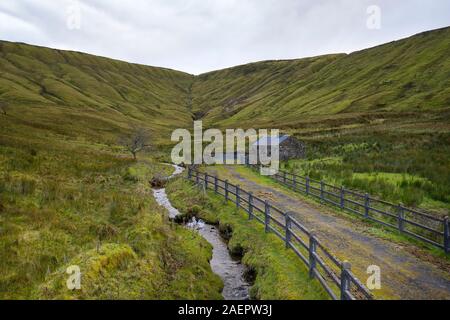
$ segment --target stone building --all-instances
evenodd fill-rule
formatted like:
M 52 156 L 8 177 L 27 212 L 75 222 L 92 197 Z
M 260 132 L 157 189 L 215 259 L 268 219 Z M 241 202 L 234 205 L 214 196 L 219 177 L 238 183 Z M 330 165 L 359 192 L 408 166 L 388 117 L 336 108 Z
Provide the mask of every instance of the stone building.
M 253 144 L 253 148 L 258 148 L 261 146 L 266 146 L 270 157 L 270 147 L 273 145 L 279 145 L 279 151 L 280 161 L 285 161 L 291 159 L 298 159 L 305 158 L 306 152 L 305 144 L 295 138 L 288 135 L 284 135 L 276 139 L 272 139 L 270 136 L 262 138 Z

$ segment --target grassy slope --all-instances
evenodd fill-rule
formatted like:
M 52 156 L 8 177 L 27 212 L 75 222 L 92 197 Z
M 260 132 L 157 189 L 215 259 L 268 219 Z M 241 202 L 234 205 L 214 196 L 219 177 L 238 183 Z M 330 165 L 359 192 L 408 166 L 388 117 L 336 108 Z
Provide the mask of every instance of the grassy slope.
M 275 125 L 285 128 L 295 126 L 307 118 L 346 113 L 421 111 L 441 109 L 449 105 L 450 99 L 450 63 L 448 59 L 450 52 L 450 27 L 420 34 L 410 38 L 346 55 L 335 55 L 287 61 L 269 61 L 250 64 L 204 74 L 198 77 L 193 86 L 193 108 L 198 115 L 204 115 L 205 120 L 218 125 L 260 126 Z
M 23 118 L 75 136 L 114 136 L 115 131 L 122 131 L 137 125 L 147 127 L 167 139 L 169 129 L 176 127 L 189 127 L 192 120 L 192 112 L 210 124 L 222 126 L 275 126 L 296 131 L 308 128 L 317 129 L 317 122 L 324 126 L 357 124 L 376 119 L 389 119 L 401 116 L 414 117 L 416 112 L 429 115 L 448 107 L 450 92 L 450 64 L 447 58 L 450 53 L 450 27 L 424 33 L 402 40 L 347 55 L 340 54 L 295 60 L 260 62 L 212 72 L 195 77 L 177 71 L 132 64 L 75 52 L 62 51 L 8 42 L 0 42 L 0 102 L 9 103 L 9 113 L 21 114 Z M 82 131 L 74 121 L 83 122 Z
M 211 247 L 204 240 L 181 228 L 170 226 L 164 212 L 153 200 L 148 183 L 153 174 L 166 171 L 165 167 L 154 164 L 152 157 L 144 166 L 133 163 L 117 144 L 118 138 L 138 126 L 152 130 L 157 143 L 168 135 L 173 127 L 186 126 L 191 120 L 186 101 L 191 76 L 180 72 L 131 64 L 79 53 L 54 50 L 26 45 L 0 42 L 0 103 L 6 106 L 7 115 L 0 115 L 0 299 L 20 298 L 111 299 L 182 299 L 221 299 L 222 281 L 210 270 Z M 65 286 L 67 266 L 78 264 L 83 275 L 81 291 L 69 292 Z
M 171 172 L 170 167 L 158 165 L 151 160 L 141 164 L 133 162 L 117 148 L 90 142 L 81 142 L 46 131 L 15 126 L 0 117 L 0 299 L 22 298 L 51 299 L 57 298 L 74 299 L 182 299 L 219 299 L 222 286 L 220 279 L 212 273 L 208 262 L 211 257 L 211 248 L 207 242 L 182 228 L 169 225 L 165 211 L 157 205 L 152 196 L 148 181 L 157 172 Z M 83 274 L 81 291 L 70 292 L 65 286 L 66 277 L 65 270 L 70 265 L 79 265 Z M 9 135 L 12 130 L 17 130 L 14 136 Z
M 148 182 L 153 175 L 168 169 L 153 162 L 154 155 L 142 164 L 133 163 L 116 144 L 119 136 L 136 126 L 148 127 L 164 142 L 169 129 L 186 125 L 192 120 L 186 102 L 190 77 L 181 73 L 133 65 L 71 52 L 62 52 L 18 44 L 2 43 L 1 101 L 8 104 L 7 115 L 0 115 L 0 213 L 0 299 L 20 298 L 55 299 L 220 299 L 221 281 L 211 271 L 208 261 L 211 257 L 211 248 L 204 240 L 183 228 L 170 225 L 162 209 L 156 205 L 150 193 Z M 71 292 L 65 286 L 67 266 L 80 265 L 82 274 L 82 290 Z M 307 291 L 286 292 L 283 298 L 321 298 L 320 294 L 311 289 L 307 279 L 299 277 Z M 152 95 L 157 95 L 161 101 L 152 100 Z M 264 297 L 271 290 L 266 285 Z M 147 86 L 154 89 L 146 92 Z
M 332 55 L 298 60 L 260 62 L 204 74 L 196 78 L 193 87 L 193 110 L 197 116 L 202 116 L 209 126 L 230 127 L 256 127 L 279 128 L 307 143 L 308 157 L 307 161 L 291 161 L 285 166 L 288 170 L 370 193 L 388 200 L 433 211 L 440 215 L 447 215 L 450 208 L 450 169 L 448 165 L 450 158 L 450 59 L 450 27 L 424 33 L 405 39 L 347 55 Z
M 193 77 L 184 73 L 167 69 L 143 66 L 75 52 L 63 51 L 7 42 L 0 42 L 0 101 L 9 105 L 7 109 L 11 116 L 20 116 L 20 122 L 47 128 L 62 134 L 77 137 L 87 137 L 102 141 L 116 141 L 118 133 L 124 133 L 137 126 L 150 129 L 158 137 L 167 136 L 173 127 L 186 127 L 192 120 L 188 107 L 188 89 Z

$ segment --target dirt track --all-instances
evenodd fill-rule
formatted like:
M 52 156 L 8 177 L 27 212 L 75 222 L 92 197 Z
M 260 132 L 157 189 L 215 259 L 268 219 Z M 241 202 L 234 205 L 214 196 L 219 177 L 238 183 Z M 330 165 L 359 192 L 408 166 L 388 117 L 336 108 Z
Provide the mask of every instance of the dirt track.
M 237 171 L 235 166 L 226 166 L 221 172 L 230 182 L 239 184 L 242 188 L 264 198 L 264 195 L 269 196 L 272 203 L 283 210 L 296 212 L 296 219 L 310 229 L 314 229 L 322 242 L 341 259 L 349 260 L 352 264 L 352 269 L 359 279 L 365 282 L 367 278 L 366 271 L 368 266 L 375 265 L 381 267 L 382 279 L 382 290 L 375 292 L 376 298 L 397 299 L 450 299 L 450 274 L 444 271 L 436 265 L 419 258 L 400 245 L 374 236 L 367 232 L 367 226 L 353 221 L 340 214 L 334 214 L 329 210 L 320 208 L 320 206 L 308 203 L 296 195 L 277 187 L 262 183 L 257 183 L 245 177 Z

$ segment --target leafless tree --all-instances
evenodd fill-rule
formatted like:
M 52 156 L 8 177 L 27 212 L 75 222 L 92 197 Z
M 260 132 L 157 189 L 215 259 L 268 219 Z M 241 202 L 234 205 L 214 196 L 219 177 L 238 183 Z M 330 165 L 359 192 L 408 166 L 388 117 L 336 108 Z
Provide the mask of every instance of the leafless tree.
M 132 136 L 125 137 L 121 139 L 121 144 L 124 145 L 127 150 L 133 155 L 133 159 L 136 160 L 137 158 L 137 154 L 142 151 L 151 147 L 151 137 L 150 133 L 146 130 L 142 128 L 138 128 L 130 135 Z
M 4 115 L 6 116 L 7 114 L 7 110 L 8 104 L 6 102 L 2 101 L 0 101 L 0 112 Z

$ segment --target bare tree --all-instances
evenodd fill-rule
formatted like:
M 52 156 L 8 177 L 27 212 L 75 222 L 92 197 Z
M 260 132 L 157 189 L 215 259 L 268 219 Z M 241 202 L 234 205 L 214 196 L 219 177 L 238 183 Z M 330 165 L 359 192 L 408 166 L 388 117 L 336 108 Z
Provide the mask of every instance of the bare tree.
M 0 101 L 0 112 L 4 115 L 6 116 L 7 114 L 7 110 L 8 104 L 6 102 L 2 101 Z
M 124 145 L 127 150 L 133 155 L 133 159 L 136 160 L 137 158 L 137 154 L 142 151 L 151 147 L 151 137 L 150 133 L 146 130 L 142 128 L 137 128 L 132 134 L 132 135 L 121 139 L 121 144 Z

